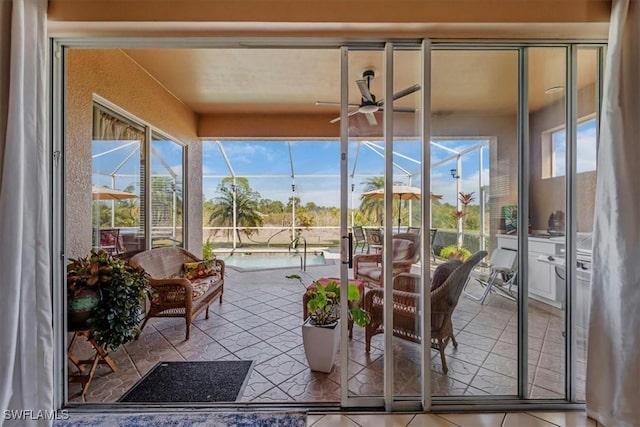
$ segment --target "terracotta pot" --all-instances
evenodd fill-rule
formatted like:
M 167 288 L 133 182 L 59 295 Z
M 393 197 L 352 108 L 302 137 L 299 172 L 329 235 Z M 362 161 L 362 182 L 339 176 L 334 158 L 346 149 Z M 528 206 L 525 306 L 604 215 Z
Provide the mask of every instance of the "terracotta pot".
M 69 325 L 73 327 L 80 327 L 85 325 L 93 309 L 99 303 L 99 297 L 96 291 L 87 289 L 83 289 L 74 296 L 68 299 L 68 305 L 67 309 Z

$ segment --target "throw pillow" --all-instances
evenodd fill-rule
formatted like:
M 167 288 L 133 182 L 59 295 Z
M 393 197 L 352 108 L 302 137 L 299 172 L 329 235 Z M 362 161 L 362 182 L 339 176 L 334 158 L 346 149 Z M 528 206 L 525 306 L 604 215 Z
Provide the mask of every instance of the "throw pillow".
M 206 277 L 214 275 L 218 273 L 217 265 L 214 259 L 203 260 L 203 261 L 188 263 L 184 263 L 182 267 L 182 277 L 191 280 L 199 278 Z
M 442 285 L 454 270 L 459 267 L 462 263 L 462 261 L 458 259 L 451 259 L 437 267 L 434 272 L 433 277 L 431 282 L 431 286 L 430 290 L 433 291 Z

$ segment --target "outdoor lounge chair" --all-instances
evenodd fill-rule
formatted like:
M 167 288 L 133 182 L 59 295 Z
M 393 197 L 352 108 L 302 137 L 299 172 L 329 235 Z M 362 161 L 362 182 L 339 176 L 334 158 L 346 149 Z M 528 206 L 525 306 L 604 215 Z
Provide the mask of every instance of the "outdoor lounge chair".
M 441 357 L 443 372 L 447 373 L 448 369 L 445 357 L 445 350 L 450 340 L 456 348 L 457 347 L 452 324 L 452 314 L 457 304 L 463 288 L 473 267 L 483 258 L 487 255 L 486 251 L 478 251 L 471 257 L 452 272 L 440 286 L 431 291 L 431 348 L 438 350 Z M 394 277 L 393 290 L 393 332 L 394 336 L 414 342 L 420 342 L 420 291 L 421 277 L 415 274 L 407 273 L 401 273 Z M 365 351 L 370 352 L 371 338 L 375 335 L 384 332 L 383 316 L 384 308 L 384 289 L 372 289 L 365 294 L 363 308 L 371 315 L 371 321 L 365 328 Z
M 489 278 L 481 277 L 477 274 L 471 273 L 471 277 L 481 284 L 484 290 L 480 295 L 476 296 L 467 290 L 469 283 L 465 284 L 464 294 L 468 297 L 477 301 L 483 304 L 489 293 L 493 291 L 497 291 L 501 295 L 513 300 L 517 300 L 517 251 L 503 248 L 497 248 L 492 251 L 490 262 L 482 267 L 489 267 L 490 271 Z

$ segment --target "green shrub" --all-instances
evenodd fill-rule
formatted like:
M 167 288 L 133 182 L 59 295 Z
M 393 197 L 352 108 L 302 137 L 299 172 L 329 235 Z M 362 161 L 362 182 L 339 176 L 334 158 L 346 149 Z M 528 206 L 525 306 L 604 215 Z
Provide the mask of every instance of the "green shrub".
M 203 259 L 214 259 L 214 255 L 213 244 L 210 240 L 210 238 L 208 238 L 206 242 L 206 243 L 203 244 L 202 253 L 203 251 Z
M 470 251 L 465 248 L 458 250 L 456 243 L 445 247 L 441 249 L 439 256 L 444 259 L 455 258 L 462 258 L 462 260 L 466 260 L 472 255 Z

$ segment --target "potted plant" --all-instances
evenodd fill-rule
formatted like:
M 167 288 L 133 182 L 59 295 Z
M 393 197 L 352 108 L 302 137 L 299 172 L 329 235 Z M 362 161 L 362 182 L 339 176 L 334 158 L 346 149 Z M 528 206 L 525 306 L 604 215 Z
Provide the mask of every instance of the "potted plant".
M 471 252 L 464 247 L 464 231 L 465 219 L 467 216 L 468 205 L 474 200 L 473 192 L 467 193 L 459 192 L 458 199 L 462 206 L 462 210 L 458 210 L 452 214 L 457 224 L 457 235 L 456 244 L 447 246 L 442 249 L 439 256 L 446 259 L 455 258 L 465 260 L 471 256 Z
M 316 281 L 307 290 L 307 310 L 309 314 L 302 327 L 303 343 L 307 360 L 311 370 L 327 373 L 331 372 L 339 344 L 340 334 L 339 322 L 340 318 L 340 285 L 335 281 L 331 281 L 324 285 Z M 350 319 L 357 325 L 363 327 L 370 322 L 370 315 L 357 304 L 360 299 L 360 292 L 357 286 L 349 283 L 347 292 L 349 304 L 348 314 Z
M 142 270 L 132 266 L 122 259 L 115 258 L 104 251 L 92 251 L 90 255 L 82 258 L 72 259 L 67 268 L 67 283 L 69 322 L 72 327 L 89 329 L 89 337 L 105 348 L 114 350 L 118 347 L 128 342 L 136 336 L 143 308 L 144 290 L 148 280 Z M 78 309 L 83 312 L 78 316 Z

